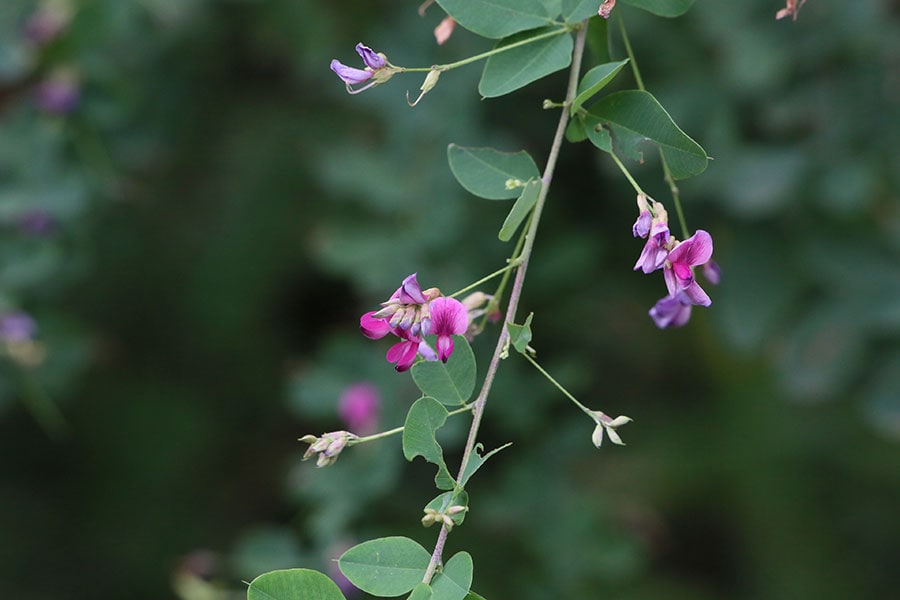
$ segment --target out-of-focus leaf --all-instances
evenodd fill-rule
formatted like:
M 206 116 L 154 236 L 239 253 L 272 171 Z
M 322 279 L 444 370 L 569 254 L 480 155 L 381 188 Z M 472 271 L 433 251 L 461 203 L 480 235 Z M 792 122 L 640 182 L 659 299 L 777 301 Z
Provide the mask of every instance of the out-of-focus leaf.
M 520 33 L 500 41 L 495 48 L 507 46 L 547 34 L 551 36 L 491 56 L 486 63 L 477 89 L 483 97 L 496 97 L 507 94 L 543 77 L 567 67 L 571 62 L 573 47 L 573 37 L 563 29 L 548 27 Z
M 487 38 L 498 39 L 520 32 L 549 24 L 556 15 L 549 12 L 545 3 L 540 0 L 437 0 L 439 5 L 462 26 Z
M 531 179 L 539 178 L 540 174 L 534 161 L 527 152 L 521 151 L 513 153 L 503 152 L 490 148 L 472 148 L 450 144 L 448 148 L 448 159 L 451 171 L 462 186 L 472 194 L 486 199 L 499 200 L 517 198 L 520 194 L 520 188 Z
M 335 583 L 325 575 L 319 572 L 307 569 L 288 569 L 274 571 L 260 575 L 250 583 L 247 594 L 248 600 L 345 600 L 345 597 Z
M 370 540 L 353 547 L 344 553 L 339 560 L 339 569 L 356 587 L 375 596 L 384 597 L 398 596 L 411 591 L 417 584 L 421 583 L 430 560 L 430 553 L 414 540 L 405 537 L 396 536 Z
M 565 21 L 569 23 L 575 23 L 591 17 L 597 15 L 599 4 L 598 0 L 562 0 L 562 15 Z
M 657 15 L 665 17 L 677 17 L 687 12 L 693 4 L 695 0 L 622 0 L 623 3 L 632 5 Z
M 421 582 L 415 586 L 407 600 L 430 600 L 433 598 L 433 594 L 431 586 L 423 582 Z

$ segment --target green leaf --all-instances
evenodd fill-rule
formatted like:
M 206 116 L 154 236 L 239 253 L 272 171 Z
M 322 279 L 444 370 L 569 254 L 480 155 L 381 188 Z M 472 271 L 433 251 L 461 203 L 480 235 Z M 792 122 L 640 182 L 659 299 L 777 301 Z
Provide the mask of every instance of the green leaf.
M 591 107 L 589 114 L 610 126 L 613 139 L 627 155 L 639 159 L 641 155 L 638 146 L 647 140 L 659 145 L 675 179 L 682 179 L 701 173 L 707 166 L 707 153 L 677 126 L 666 111 L 652 95 L 646 92 L 637 90 L 627 90 L 614 93 L 604 97 Z
M 431 586 L 423 582 L 421 582 L 415 586 L 407 600 L 432 600 L 433 594 Z
M 286 569 L 265 573 L 257 577 L 250 583 L 247 593 L 248 600 L 345 600 L 345 597 L 335 583 L 325 575 L 317 571 L 306 569 Z
M 600 4 L 600 0 L 563 0 L 561 10 L 563 18 L 568 23 L 576 23 L 596 15 Z
M 402 437 L 402 442 L 404 457 L 410 462 L 417 456 L 422 456 L 427 461 L 437 466 L 438 471 L 435 477 L 435 483 L 439 489 L 453 489 L 455 482 L 449 472 L 443 457 L 442 449 L 435 436 L 436 431 L 442 427 L 446 421 L 448 412 L 444 407 L 433 398 L 426 396 L 416 401 L 408 412 Z
M 588 113 L 584 118 L 584 127 L 586 135 L 590 142 L 596 147 L 606 152 L 612 152 L 612 140 L 608 128 L 604 127 L 602 122 L 594 115 Z
M 481 456 L 478 451 L 483 451 L 483 445 L 479 443 L 474 447 L 458 485 L 463 488 L 473 474 L 492 456 L 511 445 L 511 441 Z
M 573 38 L 563 29 L 549 27 L 520 33 L 502 40 L 497 44 L 496 49 L 551 32 L 556 31 L 560 34 L 529 43 L 492 56 L 486 62 L 478 88 L 480 94 L 484 97 L 496 97 L 509 93 L 545 76 L 565 68 L 570 65 L 573 48 Z
M 457 335 L 452 337 L 454 344 L 454 349 L 446 364 L 440 361 L 420 361 L 411 368 L 412 378 L 424 395 L 430 396 L 444 404 L 454 406 L 464 404 L 469 398 L 474 390 L 476 379 L 476 364 L 474 355 L 468 341 L 462 336 Z
M 542 186 L 542 182 L 539 178 L 529 182 L 525 187 L 504 221 L 498 236 L 500 240 L 506 242 L 510 240 L 523 221 L 527 218 L 538 198 Z
M 571 111 L 574 114 L 585 102 L 598 93 L 616 76 L 621 69 L 630 59 L 626 59 L 621 61 L 608 63 L 596 66 L 587 72 L 582 78 L 578 86 L 576 96 Z
M 493 200 L 502 200 L 515 198 L 520 195 L 520 187 L 530 180 L 541 177 L 533 158 L 524 151 L 512 153 L 503 152 L 490 148 L 473 148 L 450 144 L 448 148 L 448 161 L 452 172 L 461 185 L 469 192 L 480 197 Z M 511 182 L 518 182 L 518 185 L 507 185 Z
M 434 510 L 438 512 L 443 512 L 452 505 L 468 506 L 468 494 L 464 491 L 457 492 L 449 491 L 441 494 L 428 503 L 425 508 Z M 456 525 L 462 524 L 468 511 L 463 511 L 453 515 L 449 515 Z
M 371 540 L 355 546 L 347 551 L 339 559 L 340 570 L 355 586 L 370 594 L 381 597 L 399 596 L 412 590 L 422 581 L 430 560 L 430 553 L 414 540 L 404 537 L 395 536 Z
M 587 137 L 587 133 L 586 131 L 583 117 L 579 115 L 575 115 L 569 122 L 565 133 L 567 141 L 574 143 L 583 142 Z
M 684 14 L 693 4 L 695 0 L 622 0 L 622 2 L 648 11 L 659 16 L 668 17 L 675 17 Z
M 552 22 L 556 14 L 551 14 L 542 0 L 437 0 L 439 5 L 462 26 L 484 37 L 495 39 L 502 38 L 518 32 L 547 25 Z
M 466 596 L 464 600 L 487 600 L 478 594 L 470 591 L 468 595 Z
M 507 323 L 507 328 L 509 332 L 510 341 L 517 351 L 524 354 L 527 350 L 528 345 L 532 339 L 532 332 L 530 327 L 533 316 L 531 312 L 526 319 L 523 325 L 519 325 L 512 323 Z
M 464 600 L 468 594 L 473 578 L 473 562 L 471 557 L 467 552 L 463 551 L 452 556 L 445 564 L 441 572 L 436 574 L 432 582 L 433 600 Z

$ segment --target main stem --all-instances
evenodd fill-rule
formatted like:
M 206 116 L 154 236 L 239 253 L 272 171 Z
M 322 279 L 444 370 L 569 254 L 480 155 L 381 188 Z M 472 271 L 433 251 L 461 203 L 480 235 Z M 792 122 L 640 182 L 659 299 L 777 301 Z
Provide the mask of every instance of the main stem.
M 577 32 L 573 53 L 565 101 L 542 178 L 542 186 L 532 214 L 529 228 L 520 256 L 521 262 L 517 269 L 507 308 L 505 323 L 513 323 L 523 288 L 525 278 L 541 216 L 551 183 L 570 114 L 570 107 L 576 93 L 587 30 L 587 20 Z M 461 479 L 475 446 L 479 428 L 488 396 L 502 355 L 508 340 L 508 329 L 504 326 L 499 335 L 496 347 L 488 367 L 483 384 L 473 407 L 473 419 L 464 449 L 457 480 Z M 446 527 L 442 527 L 423 580 L 426 584 L 430 582 L 438 565 L 440 564 L 444 546 L 449 532 Z

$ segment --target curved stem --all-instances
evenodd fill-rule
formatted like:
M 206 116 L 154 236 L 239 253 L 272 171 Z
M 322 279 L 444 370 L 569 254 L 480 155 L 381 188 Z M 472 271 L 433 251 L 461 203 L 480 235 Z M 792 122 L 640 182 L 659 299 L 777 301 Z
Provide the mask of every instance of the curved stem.
M 510 260 L 508 265 L 490 274 L 467 286 L 447 296 L 450 298 L 454 298 L 463 294 L 498 276 L 515 268 L 520 264 L 518 258 Z
M 566 95 L 566 103 L 563 107 L 542 178 L 542 187 L 533 210 L 526 238 L 520 255 L 521 263 L 517 269 L 506 312 L 506 324 L 514 321 L 541 216 L 551 183 L 570 114 L 569 108 L 576 94 L 588 24 L 584 21 L 576 36 Z M 464 449 L 457 480 L 461 480 L 475 447 L 478 432 L 488 396 L 509 335 L 505 325 L 499 334 L 497 344 L 486 373 L 484 381 L 473 407 L 473 419 Z M 444 545 L 449 532 L 446 527 L 442 527 L 424 577 L 422 582 L 429 583 L 441 561 Z
M 347 445 L 355 445 L 389 437 L 403 432 L 406 426 L 400 426 L 395 428 L 367 436 L 358 437 Z M 448 417 L 471 411 L 473 405 L 467 404 L 460 408 L 447 413 Z

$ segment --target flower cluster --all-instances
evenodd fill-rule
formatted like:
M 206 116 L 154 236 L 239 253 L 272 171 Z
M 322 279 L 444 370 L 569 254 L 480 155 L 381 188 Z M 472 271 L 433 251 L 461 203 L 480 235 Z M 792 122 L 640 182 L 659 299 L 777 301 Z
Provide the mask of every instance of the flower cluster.
M 720 276 L 719 267 L 712 260 L 713 244 L 710 234 L 703 230 L 697 230 L 694 235 L 680 242 L 671 234 L 668 225 L 668 215 L 662 205 L 643 194 L 638 194 L 637 200 L 639 215 L 633 226 L 633 236 L 648 239 L 633 269 L 649 274 L 662 267 L 669 295 L 659 300 L 648 313 L 659 328 L 681 327 L 690 319 L 692 306 L 710 306 L 711 299 L 694 278 L 693 267 L 702 265 L 705 278 L 714 285 L 718 283 Z
M 310 434 L 298 439 L 300 441 L 311 445 L 305 452 L 301 460 L 305 460 L 317 455 L 317 461 L 316 466 L 320 468 L 329 466 L 335 462 L 342 451 L 347 445 L 355 443 L 360 437 L 346 431 L 337 431 L 326 433 L 318 437 Z
M 453 351 L 454 345 L 452 335 L 465 334 L 469 326 L 469 317 L 467 307 L 457 300 L 442 296 L 440 290 L 432 288 L 423 291 L 419 285 L 415 273 L 404 279 L 402 284 L 382 306 L 381 310 L 364 313 L 359 320 L 362 334 L 371 339 L 379 339 L 391 334 L 401 339 L 387 351 L 386 359 L 395 365 L 396 371 L 407 371 L 420 355 L 426 360 L 441 360 L 445 363 Z M 436 351 L 429 346 L 424 337 L 432 334 L 436 335 Z
M 358 93 L 384 82 L 391 78 L 398 69 L 389 64 L 385 55 L 374 51 L 361 43 L 357 43 L 356 50 L 365 65 L 365 69 L 359 69 L 347 66 L 336 59 L 331 61 L 330 67 L 345 84 L 348 92 L 352 94 Z M 361 83 L 370 82 L 361 88 L 355 89 L 351 87 Z

